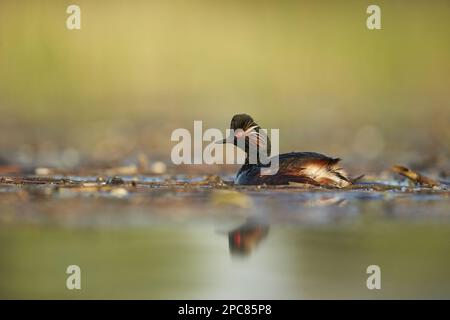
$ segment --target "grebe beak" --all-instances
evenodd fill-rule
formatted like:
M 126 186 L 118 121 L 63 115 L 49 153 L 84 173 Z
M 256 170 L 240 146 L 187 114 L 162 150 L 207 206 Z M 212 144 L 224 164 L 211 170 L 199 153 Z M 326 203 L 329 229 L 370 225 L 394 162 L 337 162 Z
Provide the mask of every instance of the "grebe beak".
M 229 143 L 233 144 L 234 142 L 234 136 L 229 136 L 231 137 L 228 137 L 224 139 L 215 141 L 215 144 L 224 144 Z

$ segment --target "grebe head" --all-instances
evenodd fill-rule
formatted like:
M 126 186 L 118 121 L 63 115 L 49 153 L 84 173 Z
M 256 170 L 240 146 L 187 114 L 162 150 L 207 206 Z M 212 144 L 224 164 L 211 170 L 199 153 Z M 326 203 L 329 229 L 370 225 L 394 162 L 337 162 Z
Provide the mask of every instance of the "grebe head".
M 257 155 L 259 150 L 263 150 L 266 155 L 270 156 L 271 148 L 270 141 L 268 137 L 266 132 L 260 131 L 260 127 L 253 119 L 250 115 L 246 114 L 238 114 L 233 116 L 230 124 L 230 128 L 232 131 L 230 136 L 225 139 L 215 142 L 218 143 L 231 143 L 244 150 L 248 156 L 249 152 L 254 150 Z M 259 161 L 259 154 L 258 159 Z

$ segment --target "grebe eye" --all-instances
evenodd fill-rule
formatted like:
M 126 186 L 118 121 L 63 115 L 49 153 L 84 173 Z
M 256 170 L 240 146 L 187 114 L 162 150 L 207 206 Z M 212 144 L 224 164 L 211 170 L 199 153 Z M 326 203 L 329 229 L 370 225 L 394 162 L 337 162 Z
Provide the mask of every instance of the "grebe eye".
M 238 129 L 234 132 L 236 133 L 234 134 L 236 138 L 240 138 L 244 136 L 245 134 L 245 133 L 242 129 Z

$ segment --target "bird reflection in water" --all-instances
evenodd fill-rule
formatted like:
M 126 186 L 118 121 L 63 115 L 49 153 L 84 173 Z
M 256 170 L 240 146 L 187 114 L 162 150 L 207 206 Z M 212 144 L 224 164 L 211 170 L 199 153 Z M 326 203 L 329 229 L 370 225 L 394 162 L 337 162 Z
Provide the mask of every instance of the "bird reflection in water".
M 230 254 L 233 256 L 249 256 L 254 250 L 261 242 L 261 241 L 267 237 L 269 229 L 269 225 L 260 223 L 253 221 L 247 221 L 246 223 L 228 233 L 229 244 Z
M 268 216 L 264 217 L 254 217 L 248 218 L 246 222 L 240 226 L 228 232 L 229 248 L 231 256 L 250 256 L 253 252 L 267 236 L 269 231 L 269 227 Z M 311 207 L 319 209 L 320 208 L 345 208 L 348 201 L 340 196 L 332 195 L 325 195 L 306 200 L 301 204 L 306 211 L 303 213 L 311 212 Z M 308 215 L 304 214 L 291 217 L 295 221 L 303 221 L 300 219 L 310 219 Z M 323 219 L 323 215 L 314 214 L 314 216 L 317 216 Z M 334 215 L 326 215 L 330 218 L 334 218 Z M 330 212 L 337 212 L 334 210 L 330 211 L 325 211 L 325 213 Z M 316 213 L 318 212 L 312 211 L 312 213 Z

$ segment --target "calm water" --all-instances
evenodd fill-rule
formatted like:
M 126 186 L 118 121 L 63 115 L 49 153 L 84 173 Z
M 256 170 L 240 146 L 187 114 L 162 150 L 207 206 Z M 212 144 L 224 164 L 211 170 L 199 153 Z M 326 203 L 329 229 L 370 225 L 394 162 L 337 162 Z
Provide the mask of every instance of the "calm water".
M 450 298 L 450 216 L 448 190 L 417 192 L 392 191 L 378 192 L 365 190 L 332 192 L 320 190 L 276 189 L 223 189 L 207 185 L 173 185 L 143 186 L 135 188 L 116 188 L 99 191 L 60 188 L 3 186 L 0 191 L 0 298 L 61 298 L 66 299 L 89 298 L 211 298 L 260 298 L 283 299 L 319 298 Z M 80 265 L 82 274 L 82 290 L 68 290 L 65 286 L 67 265 Z M 382 290 L 367 290 L 366 285 L 366 268 L 373 264 L 381 266 Z

